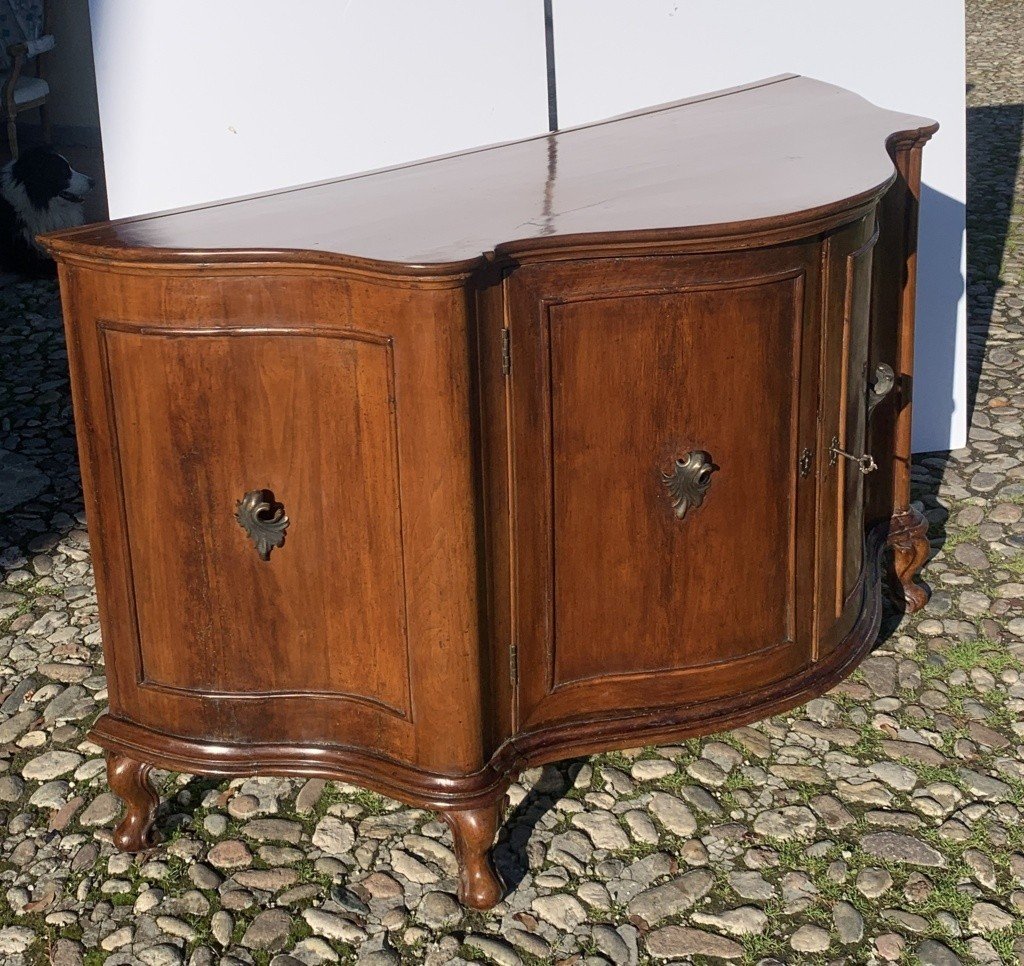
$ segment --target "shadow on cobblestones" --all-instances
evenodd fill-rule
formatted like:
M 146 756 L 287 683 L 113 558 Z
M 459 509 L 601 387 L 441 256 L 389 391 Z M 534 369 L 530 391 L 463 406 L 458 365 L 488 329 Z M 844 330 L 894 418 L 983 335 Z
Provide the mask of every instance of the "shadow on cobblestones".
M 981 366 L 997 293 L 1005 284 L 1001 271 L 1010 241 L 1011 216 L 1013 212 L 1016 174 L 1021 160 L 1020 148 L 1024 134 L 1024 103 L 970 107 L 967 111 L 967 220 L 968 245 L 967 256 L 972 339 L 968 349 L 968 423 L 974 418 Z
M 587 758 L 576 758 L 544 766 L 539 780 L 507 815 L 501 831 L 501 837 L 494 850 L 495 863 L 508 889 L 513 890 L 522 882 L 530 867 L 529 845 L 535 831 L 542 820 L 574 786 L 580 773 L 588 762 Z
M 66 353 L 56 283 L 20 281 L 9 275 L 0 278 L 0 479 L 0 563 L 7 570 L 17 568 L 19 558 L 48 551 L 62 537 L 84 524 Z

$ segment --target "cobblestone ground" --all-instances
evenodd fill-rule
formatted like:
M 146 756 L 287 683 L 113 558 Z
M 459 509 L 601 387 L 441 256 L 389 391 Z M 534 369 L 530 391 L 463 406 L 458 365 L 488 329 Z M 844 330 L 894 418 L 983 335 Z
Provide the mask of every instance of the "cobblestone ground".
M 491 915 L 464 913 L 453 899 L 455 866 L 448 831 L 432 816 L 343 784 L 269 779 L 224 782 L 160 773 L 164 846 L 136 859 L 113 851 L 110 832 L 120 806 L 107 790 L 100 750 L 83 737 L 106 697 L 88 542 L 77 477 L 57 296 L 53 284 L 6 284 L 0 303 L 0 770 L 0 960 L 4 963 L 274 963 L 619 963 L 703 957 L 750 962 L 1024 962 L 1024 679 L 1024 470 L 1021 180 L 1013 190 L 1021 132 L 1024 5 L 971 3 L 971 369 L 977 392 L 969 449 L 920 457 L 913 478 L 933 528 L 934 555 L 926 574 L 936 590 L 927 610 L 894 630 L 852 680 L 793 713 L 704 741 L 600 757 L 530 774 L 512 789 L 512 813 L 497 855 L 515 890 Z

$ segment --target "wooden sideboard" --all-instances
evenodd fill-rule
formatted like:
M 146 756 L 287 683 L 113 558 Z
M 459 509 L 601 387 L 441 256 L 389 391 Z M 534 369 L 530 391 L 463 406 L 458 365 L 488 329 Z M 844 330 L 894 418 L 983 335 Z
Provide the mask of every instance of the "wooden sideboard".
M 889 545 L 893 581 L 910 611 L 927 599 L 914 578 L 927 556 L 926 520 L 908 503 L 916 229 L 921 150 L 936 124 L 879 109 L 838 87 L 788 75 L 557 133 L 274 193 L 82 228 L 46 237 L 59 263 L 82 469 L 100 605 L 110 704 L 91 734 L 107 751 L 110 785 L 128 804 L 114 841 L 126 851 L 150 847 L 157 799 L 147 777 L 152 766 L 213 775 L 271 774 L 341 778 L 442 813 L 455 835 L 464 903 L 486 909 L 502 896 L 489 856 L 509 781 L 525 767 L 572 755 L 707 734 L 793 707 L 841 680 L 871 648 L 879 627 L 882 548 Z

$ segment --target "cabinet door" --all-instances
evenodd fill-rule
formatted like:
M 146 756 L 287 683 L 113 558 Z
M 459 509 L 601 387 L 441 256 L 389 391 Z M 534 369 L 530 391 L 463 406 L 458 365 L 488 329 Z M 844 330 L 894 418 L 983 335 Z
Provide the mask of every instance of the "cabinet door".
M 480 768 L 480 663 L 476 499 L 472 469 L 471 400 L 465 294 L 459 289 L 412 290 L 304 271 L 301 275 L 268 269 L 266 273 L 214 271 L 200 276 L 87 272 L 69 278 L 75 311 L 69 320 L 77 421 L 96 564 L 113 717 L 164 735 L 245 749 L 276 745 L 277 761 L 289 761 L 294 746 L 329 748 L 363 768 L 368 755 L 455 774 Z M 282 544 L 263 553 L 238 519 L 239 501 L 254 491 L 279 504 L 289 521 Z
M 818 603 L 818 656 L 824 656 L 846 636 L 857 618 L 861 605 L 864 541 L 864 475 L 858 462 L 836 455 L 834 447 L 858 457 L 865 453 L 867 420 L 869 317 L 873 250 L 878 237 L 874 217 L 862 220 L 831 237 L 826 243 L 823 340 L 822 347 L 821 425 L 818 449 L 819 502 Z
M 795 247 L 750 255 L 607 260 L 522 269 L 509 277 L 514 556 L 514 631 L 519 653 L 519 729 L 584 714 L 666 706 L 747 691 L 791 673 L 811 659 L 812 592 L 802 581 L 813 576 L 813 478 L 800 475 L 801 451 L 814 448 L 818 349 L 816 248 Z M 704 501 L 680 516 L 668 478 L 688 453 L 708 452 L 714 467 Z

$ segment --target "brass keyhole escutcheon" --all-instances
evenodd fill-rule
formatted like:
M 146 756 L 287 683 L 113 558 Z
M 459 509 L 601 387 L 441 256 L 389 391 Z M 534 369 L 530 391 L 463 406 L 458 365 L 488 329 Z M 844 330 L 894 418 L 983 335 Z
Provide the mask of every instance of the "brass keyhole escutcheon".
M 676 517 L 682 521 L 690 509 L 701 506 L 712 482 L 712 475 L 718 469 L 708 452 L 701 450 L 693 450 L 674 460 L 672 472 L 662 474 L 662 480 L 671 497 L 671 503 Z
M 892 393 L 896 383 L 896 378 L 892 367 L 885 363 L 880 363 L 874 367 L 873 376 L 870 386 L 868 397 L 868 416 L 883 401 Z
M 284 511 L 283 505 L 275 500 L 272 492 L 265 489 L 255 489 L 247 492 L 236 505 L 235 514 L 236 520 L 253 542 L 260 558 L 265 561 L 269 560 L 272 549 L 283 546 L 286 531 L 290 522 Z

